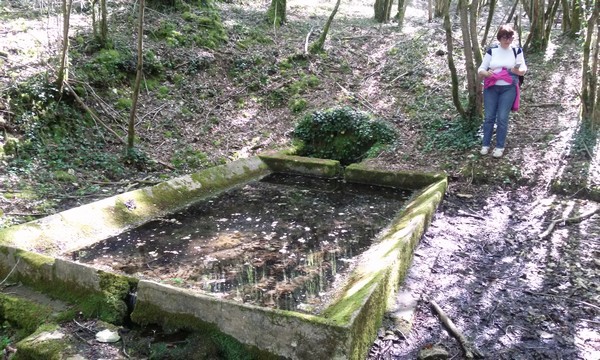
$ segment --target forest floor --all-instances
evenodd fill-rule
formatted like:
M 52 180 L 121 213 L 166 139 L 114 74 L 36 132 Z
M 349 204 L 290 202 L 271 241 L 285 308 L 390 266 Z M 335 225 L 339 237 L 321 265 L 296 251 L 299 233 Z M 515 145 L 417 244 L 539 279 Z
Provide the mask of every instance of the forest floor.
M 415 359 L 422 348 L 444 347 L 452 359 L 465 358 L 459 343 L 445 329 L 430 304 L 434 300 L 463 333 L 468 341 L 489 359 L 600 359 L 600 218 L 598 214 L 566 224 L 558 221 L 555 230 L 541 238 L 553 220 L 573 218 L 599 209 L 597 191 L 600 184 L 600 149 L 577 146 L 580 69 L 578 43 L 555 35 L 545 54 L 525 54 L 529 70 L 522 90 L 521 111 L 512 115 L 505 157 L 498 159 L 479 155 L 478 141 L 465 143 L 455 130 L 457 120 L 452 107 L 447 63 L 445 37 L 439 18 L 428 23 L 424 2 L 411 2 L 402 31 L 396 24 L 379 25 L 372 22 L 372 6 L 357 0 L 341 6 L 322 57 L 302 55 L 308 34 L 321 27 L 333 6 L 333 1 L 316 5 L 303 1 L 288 1 L 288 24 L 276 30 L 262 23 L 268 3 L 219 4 L 229 41 L 217 50 L 194 47 L 172 47 L 150 38 L 145 43 L 164 64 L 172 64 L 162 87 L 153 88 L 149 80 L 140 98 L 138 135 L 139 147 L 160 165 L 145 170 L 123 169 L 117 174 L 71 166 L 68 171 L 76 180 L 62 183 L 50 176 L 44 180 L 37 176 L 47 168 L 48 159 L 41 158 L 27 171 L 17 171 L 6 156 L 0 168 L 0 225 L 8 226 L 203 167 L 290 145 L 290 134 L 299 117 L 309 112 L 347 103 L 387 120 L 397 128 L 401 138 L 396 149 L 367 161 L 375 166 L 393 169 L 446 172 L 450 179 L 449 191 L 415 253 L 412 269 L 401 293 L 408 292 L 417 301 L 411 332 L 401 334 L 387 319 L 367 358 L 372 359 Z M 0 4 L 5 17 L 0 24 L 0 89 L 2 93 L 0 126 L 13 137 L 7 94 L 18 82 L 47 69 L 45 59 L 56 54 L 59 22 L 44 16 L 24 16 L 28 9 L 12 1 Z M 127 90 L 118 87 L 96 99 L 90 90 L 87 102 L 115 129 L 124 129 L 127 113 L 114 106 Z M 111 10 L 128 45 L 134 46 L 132 8 L 113 6 Z M 89 16 L 78 12 L 73 18 L 74 33 L 89 31 Z M 148 10 L 148 28 L 175 15 Z M 106 134 L 103 152 L 117 153 L 122 143 Z M 72 74 L 74 81 L 81 75 L 85 57 L 76 57 Z

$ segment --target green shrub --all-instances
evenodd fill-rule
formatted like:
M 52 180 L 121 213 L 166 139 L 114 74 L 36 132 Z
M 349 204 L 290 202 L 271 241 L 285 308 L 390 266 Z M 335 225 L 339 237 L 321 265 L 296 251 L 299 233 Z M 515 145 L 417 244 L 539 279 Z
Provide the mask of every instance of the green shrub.
M 344 165 L 359 161 L 365 158 L 373 156 L 393 144 L 397 137 L 396 131 L 389 124 L 381 120 L 374 119 L 366 113 L 355 110 L 349 107 L 343 107 L 314 112 L 304 117 L 295 128 L 293 136 L 299 143 L 299 155 L 338 160 Z
M 136 68 L 136 62 L 131 54 L 123 53 L 115 49 L 102 50 L 95 55 L 89 62 L 85 64 L 83 68 L 89 83 L 96 87 L 103 88 L 107 88 L 125 81 L 129 75 L 135 74 Z
M 130 110 L 132 106 L 132 99 L 130 98 L 119 98 L 117 101 L 116 108 L 122 110 Z
M 304 98 L 296 97 L 295 97 L 290 100 L 290 110 L 295 113 L 298 113 L 304 110 L 307 106 L 307 102 Z
M 171 162 L 175 168 L 180 169 L 194 169 L 204 167 L 209 165 L 209 162 L 207 154 L 201 151 L 195 150 L 191 147 L 187 147 L 182 150 L 177 150 L 171 159 Z

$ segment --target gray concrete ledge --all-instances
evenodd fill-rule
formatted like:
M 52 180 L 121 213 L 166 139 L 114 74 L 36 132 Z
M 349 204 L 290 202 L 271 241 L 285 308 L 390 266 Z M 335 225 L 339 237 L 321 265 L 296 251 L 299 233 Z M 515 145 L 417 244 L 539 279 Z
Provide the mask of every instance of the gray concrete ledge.
M 139 279 L 122 279 L 111 273 L 115 280 L 137 284 L 138 302 L 131 318 L 141 324 L 157 323 L 169 329 L 187 328 L 191 330 L 222 332 L 259 351 L 290 359 L 364 359 L 381 323 L 384 313 L 392 306 L 395 294 L 412 260 L 413 250 L 425 231 L 447 188 L 447 178 L 442 174 L 424 174 L 368 169 L 359 164 L 346 167 L 344 174 L 347 181 L 389 186 L 407 189 L 419 189 L 376 240 L 374 245 L 358 258 L 356 267 L 336 292 L 336 296 L 319 316 L 257 307 L 218 299 L 210 295 Z M 326 160 L 302 158 L 296 156 L 272 154 L 234 162 L 171 180 L 155 186 L 133 191 L 79 207 L 42 219 L 0 231 L 0 272 L 5 274 L 15 267 L 15 276 L 35 286 L 56 283 L 78 291 L 88 291 L 95 294 L 106 292 L 107 273 L 89 266 L 54 258 L 59 255 L 103 240 L 161 216 L 177 211 L 214 194 L 262 177 L 272 172 L 287 172 L 328 177 L 341 175 L 339 163 Z

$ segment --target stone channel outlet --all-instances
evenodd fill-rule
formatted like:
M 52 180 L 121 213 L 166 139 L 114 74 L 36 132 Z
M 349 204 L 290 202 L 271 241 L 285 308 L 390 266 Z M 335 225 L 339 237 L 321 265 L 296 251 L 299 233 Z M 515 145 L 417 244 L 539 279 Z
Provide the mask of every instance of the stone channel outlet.
M 169 331 L 183 330 L 221 333 L 234 338 L 260 357 L 296 359 L 364 359 L 386 312 L 389 308 L 411 262 L 413 250 L 425 231 L 447 188 L 446 175 L 388 171 L 357 164 L 342 168 L 337 161 L 307 158 L 279 153 L 270 153 L 211 168 L 149 187 L 125 193 L 0 231 L 0 273 L 56 298 L 73 299 L 73 294 L 89 299 L 97 299 L 98 313 L 105 311 L 125 315 L 138 325 L 159 325 Z

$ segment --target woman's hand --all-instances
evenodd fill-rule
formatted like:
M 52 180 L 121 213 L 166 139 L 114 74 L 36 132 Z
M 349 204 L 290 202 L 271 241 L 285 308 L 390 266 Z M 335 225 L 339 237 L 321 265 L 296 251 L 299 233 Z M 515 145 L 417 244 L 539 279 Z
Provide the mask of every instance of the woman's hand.
M 524 71 L 521 71 L 520 68 L 520 64 L 518 64 L 509 71 L 514 74 L 520 76 L 524 75 Z
M 483 71 L 479 72 L 479 74 L 481 78 L 485 78 L 489 77 L 493 75 L 493 72 L 490 70 L 486 71 Z

